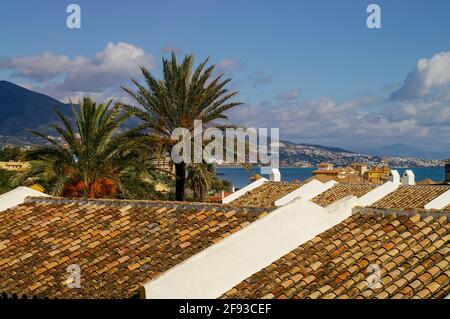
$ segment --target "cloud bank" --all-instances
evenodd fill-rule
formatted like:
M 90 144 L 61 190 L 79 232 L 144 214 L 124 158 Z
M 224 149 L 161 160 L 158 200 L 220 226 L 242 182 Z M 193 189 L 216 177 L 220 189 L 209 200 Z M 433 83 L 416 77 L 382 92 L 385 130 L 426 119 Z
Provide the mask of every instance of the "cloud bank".
M 50 94 L 54 94 L 55 97 L 62 98 L 69 96 L 76 96 L 85 94 L 96 95 L 100 95 L 105 92 L 118 90 L 120 85 L 127 81 L 132 77 L 136 77 L 140 75 L 139 67 L 144 66 L 151 69 L 155 66 L 153 56 L 147 53 L 142 48 L 126 43 L 121 42 L 117 43 L 108 43 L 104 49 L 96 54 L 95 58 L 91 59 L 82 56 L 78 56 L 72 59 L 65 55 L 58 55 L 48 52 L 38 56 L 29 56 L 4 59 L 0 61 L 0 68 L 12 70 L 12 76 L 22 78 L 44 84 L 43 91 Z
M 448 90 L 448 86 L 450 85 L 450 52 L 442 52 L 435 55 L 430 59 L 420 59 L 417 63 L 416 67 L 406 78 L 402 86 L 396 91 L 391 94 L 391 100 L 410 100 L 420 98 L 430 94 L 437 90 Z

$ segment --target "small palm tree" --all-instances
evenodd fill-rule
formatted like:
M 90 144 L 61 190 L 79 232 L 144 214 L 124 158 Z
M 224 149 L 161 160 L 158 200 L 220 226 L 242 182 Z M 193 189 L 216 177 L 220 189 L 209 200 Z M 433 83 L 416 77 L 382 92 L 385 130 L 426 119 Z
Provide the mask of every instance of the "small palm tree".
M 201 120 L 204 126 L 213 126 L 222 127 L 215 121 L 227 119 L 226 111 L 242 103 L 229 101 L 238 93 L 229 91 L 226 87 L 231 79 L 223 79 L 223 74 L 213 77 L 215 65 L 207 67 L 208 59 L 203 62 L 193 71 L 194 56 L 188 54 L 182 63 L 178 63 L 176 56 L 173 52 L 170 60 L 163 58 L 163 78 L 159 81 L 143 66 L 141 70 L 146 82 L 146 87 L 135 80 L 131 80 L 136 87 L 136 92 L 128 88 L 122 88 L 142 107 L 130 106 L 125 106 L 130 110 L 143 122 L 143 127 L 147 128 L 147 133 L 155 137 L 166 150 L 170 149 L 174 143 L 171 139 L 172 132 L 177 128 L 185 128 L 193 132 L 194 120 Z M 184 201 L 187 168 L 187 164 L 183 162 L 175 164 L 176 186 L 176 200 Z
M 215 173 L 215 168 L 213 164 L 201 163 L 193 164 L 188 167 L 188 171 L 187 182 L 188 186 L 192 189 L 195 202 L 196 201 L 205 201 L 209 191 L 211 190 Z
M 62 125 L 56 124 L 51 125 L 52 130 L 57 134 L 57 138 L 51 137 L 39 132 L 32 131 L 34 134 L 46 140 L 49 145 L 38 148 L 29 152 L 27 158 L 32 160 L 31 169 L 23 174 L 19 174 L 15 180 L 16 184 L 30 179 L 34 182 L 40 182 L 50 187 L 52 194 L 56 196 L 68 196 L 75 197 L 80 196 L 92 198 L 103 197 L 113 197 L 119 194 L 136 193 L 144 187 L 141 177 L 146 170 L 144 154 L 136 149 L 132 131 L 119 132 L 121 125 L 130 117 L 130 112 L 123 110 L 120 105 L 112 105 L 112 100 L 101 104 L 96 104 L 92 99 L 85 97 L 80 101 L 78 106 L 71 103 L 73 115 L 73 122 L 56 109 L 54 110 L 58 116 Z

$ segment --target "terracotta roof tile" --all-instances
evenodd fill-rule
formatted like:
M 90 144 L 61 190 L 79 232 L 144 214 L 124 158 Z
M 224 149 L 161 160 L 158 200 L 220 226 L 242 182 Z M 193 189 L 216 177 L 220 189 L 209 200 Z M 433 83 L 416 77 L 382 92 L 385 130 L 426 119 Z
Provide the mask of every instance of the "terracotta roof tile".
M 275 182 L 269 181 L 264 183 L 260 186 L 246 193 L 232 202 L 233 205 L 242 206 L 250 206 L 267 207 L 274 206 L 274 202 L 289 194 L 303 185 L 303 183 L 299 182 Z
M 325 207 L 339 200 L 351 195 L 358 197 L 360 197 L 364 195 L 377 187 L 377 185 L 365 184 L 338 184 L 312 199 L 313 202 L 321 206 Z
M 223 295 L 222 298 L 371 298 L 443 298 L 450 293 L 450 214 L 443 212 L 435 212 L 428 217 L 412 212 L 410 217 L 406 212 L 381 211 L 366 208 L 329 230 L 309 241 L 245 280 Z M 369 286 L 367 279 L 374 273 L 369 271 L 368 265 L 376 265 L 380 270 L 380 286 Z M 352 240 L 361 234 L 373 234 L 362 240 Z M 336 250 L 340 254 L 332 254 Z
M 94 200 L 90 201 L 61 199 L 35 198 L 29 202 L 3 212 L 0 216 L 0 294 L 45 298 L 128 298 L 134 296 L 143 283 L 154 278 L 179 263 L 263 216 L 265 210 L 256 208 L 252 209 L 233 207 L 229 205 L 163 202 L 144 202 L 140 201 L 128 202 Z M 67 267 L 73 264 L 79 265 L 81 269 L 81 289 L 70 289 L 66 284 L 68 278 Z
M 416 185 L 412 186 L 401 186 L 393 192 L 387 195 L 378 201 L 371 205 L 371 207 L 383 209 L 406 209 L 423 208 L 427 204 L 450 189 L 450 186 L 440 185 Z

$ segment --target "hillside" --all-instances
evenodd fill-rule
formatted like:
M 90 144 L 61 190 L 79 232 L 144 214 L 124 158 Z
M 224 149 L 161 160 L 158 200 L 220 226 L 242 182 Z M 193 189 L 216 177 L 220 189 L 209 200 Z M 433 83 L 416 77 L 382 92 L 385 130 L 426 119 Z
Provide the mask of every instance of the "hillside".
M 69 107 L 57 100 L 43 94 L 37 93 L 6 81 L 0 81 L 0 135 L 16 137 L 30 136 L 26 129 L 34 129 L 48 131 L 48 124 L 56 121 L 57 117 L 53 111 L 54 107 L 58 108 L 66 114 L 70 113 Z M 14 138 L 9 138 L 13 140 Z
M 448 158 L 449 154 L 445 149 L 442 151 L 433 151 L 423 150 L 417 147 L 405 144 L 394 144 L 392 145 L 385 145 L 382 147 L 363 147 L 357 150 L 363 153 L 378 156 L 382 155 L 387 156 L 396 156 L 417 158 L 438 159 L 443 159 Z

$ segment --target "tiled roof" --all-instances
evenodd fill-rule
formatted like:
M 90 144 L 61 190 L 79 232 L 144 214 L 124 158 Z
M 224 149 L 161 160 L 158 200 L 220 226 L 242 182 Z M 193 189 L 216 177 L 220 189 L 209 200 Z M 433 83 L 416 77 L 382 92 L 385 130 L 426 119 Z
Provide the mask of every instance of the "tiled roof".
M 45 298 L 128 298 L 134 296 L 141 285 L 148 280 L 152 279 L 174 266 L 267 214 L 267 210 L 236 208 L 228 205 L 198 204 L 135 201 L 79 200 L 32 198 L 26 203 L 3 212 L 0 216 L 0 294 Z M 73 264 L 79 265 L 81 269 L 81 289 L 69 289 L 65 283 L 68 278 L 67 267 Z
M 399 209 L 420 208 L 424 208 L 424 206 L 445 192 L 450 190 L 450 186 L 434 185 L 416 185 L 412 186 L 401 186 L 393 192 L 387 195 L 370 206 L 376 208 L 391 209 Z
M 426 178 L 422 180 L 417 183 L 417 185 L 434 185 L 440 183 L 438 182 L 428 178 Z
M 283 197 L 302 186 L 303 184 L 299 182 L 277 182 L 269 181 L 264 183 L 260 186 L 246 193 L 232 202 L 233 205 L 246 206 L 250 206 L 267 207 L 274 206 L 274 202 Z
M 348 174 L 344 177 L 332 176 L 324 174 L 316 174 L 306 180 L 305 179 L 305 183 L 313 180 L 317 180 L 323 183 L 325 183 L 333 180 L 341 183 L 348 184 L 359 184 L 357 185 L 364 184 L 373 184 L 364 178 L 358 175 L 354 174 Z
M 337 184 L 328 190 L 324 192 L 312 199 L 313 202 L 321 206 L 325 207 L 339 200 L 351 195 L 358 197 L 360 197 L 377 187 L 377 185 L 369 184 Z
M 410 215 L 391 212 L 375 212 L 368 209 L 363 210 L 333 228 L 312 239 L 239 284 L 224 294 L 223 298 L 438 298 L 445 298 L 450 292 L 450 215 L 442 212 L 427 216 L 416 213 Z M 375 285 L 376 273 L 369 269 L 380 269 L 380 286 Z

